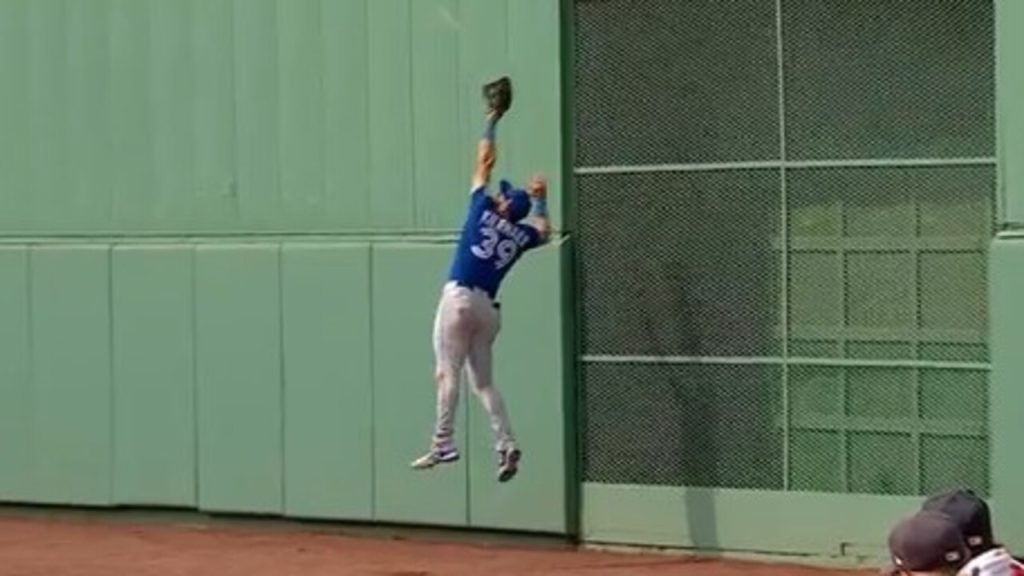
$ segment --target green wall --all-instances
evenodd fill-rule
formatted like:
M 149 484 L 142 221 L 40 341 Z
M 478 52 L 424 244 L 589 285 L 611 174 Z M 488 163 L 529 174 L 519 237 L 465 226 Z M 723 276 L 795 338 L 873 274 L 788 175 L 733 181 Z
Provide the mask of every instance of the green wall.
M 1003 203 L 1002 224 L 1018 228 L 1024 224 L 1024 135 L 1024 108 L 1021 104 L 1024 93 L 1024 42 L 1020 32 L 1024 24 L 1024 3 L 1007 0 L 995 0 L 996 25 L 997 79 L 997 137 L 999 158 L 1000 196 Z
M 564 351 L 559 283 L 567 242 L 545 247 L 522 261 L 504 292 L 503 332 L 497 347 L 496 381 L 504 391 L 525 455 L 523 472 L 513 483 L 497 485 L 491 434 L 475 398 L 468 394 L 459 418 L 460 444 L 467 455 L 459 464 L 427 473 L 413 472 L 407 464 L 428 445 L 434 411 L 430 328 L 451 244 L 408 243 L 274 242 L 260 240 L 252 243 L 55 244 L 7 245 L 0 248 L 0 302 L 4 316 L 0 399 L 0 501 L 92 505 L 154 505 L 310 517 L 512 529 L 558 533 L 567 531 L 566 483 L 571 479 L 564 452 L 562 376 Z
M 551 0 L 5 0 L 0 9 L 0 315 L 0 501 L 104 506 L 149 505 L 299 517 L 517 529 L 553 533 L 571 531 L 574 467 L 566 455 L 570 401 L 563 386 L 569 347 L 563 320 L 563 272 L 570 244 L 563 238 L 523 259 L 503 289 L 504 321 L 497 347 L 497 375 L 525 453 L 522 474 L 511 484 L 497 485 L 491 434 L 474 396 L 467 393 L 459 420 L 464 459 L 456 466 L 416 475 L 407 464 L 428 447 L 434 411 L 431 323 L 452 248 L 452 233 L 462 222 L 483 114 L 481 84 L 505 73 L 515 80 L 515 106 L 500 126 L 498 176 L 521 181 L 537 170 L 549 176 L 553 220 L 561 224 L 562 150 L 558 2 Z
M 1024 420 L 1021 416 L 1021 408 L 1024 404 L 1024 356 L 1021 352 L 1024 341 L 1024 307 L 1021 295 L 1024 290 L 1024 236 L 1007 234 L 995 241 L 991 252 L 993 321 L 992 330 L 993 352 L 993 367 L 991 401 L 991 425 L 993 429 L 992 463 L 994 514 L 997 537 L 1016 550 L 1024 548 L 1024 495 L 1021 490 L 1024 466 L 1020 450 L 1021 440 L 1024 436 Z
M 537 170 L 550 176 L 554 220 L 559 227 L 572 164 L 569 90 L 572 1 L 548 0 L 6 0 L 0 11 L 0 282 L 0 501 L 104 506 L 153 505 L 291 516 L 574 533 L 588 541 L 877 558 L 887 524 L 918 504 L 912 496 L 577 483 L 573 333 L 572 244 L 566 238 L 523 259 L 503 291 L 504 317 L 497 353 L 497 375 L 526 453 L 523 473 L 507 486 L 495 483 L 490 434 L 474 396 L 466 393 L 459 419 L 464 460 L 449 468 L 414 475 L 407 462 L 426 447 L 433 415 L 430 325 L 451 246 L 450 233 L 461 220 L 481 114 L 480 83 L 504 73 L 514 77 L 515 107 L 499 129 L 499 174 L 520 180 Z M 1000 540 L 1024 548 L 1024 500 L 1019 496 L 1020 374 L 1024 238 L 1006 231 L 989 251 L 991 340 L 991 490 Z M 1024 225 L 1024 69 L 1019 58 L 1024 11 L 1016 0 L 996 0 L 1000 228 Z
M 831 558 L 874 564 L 885 557 L 885 533 L 894 520 L 920 507 L 920 499 L 906 496 L 872 496 L 815 492 L 779 492 L 755 490 L 585 483 L 582 494 L 583 518 L 583 539 L 593 543 L 605 543 L 808 556 L 817 559 Z
M 503 73 L 516 81 L 515 107 L 500 128 L 500 172 L 520 181 L 536 170 L 550 176 L 554 195 L 560 194 L 561 130 L 558 2 L 554 0 L 77 0 L 7 0 L 0 6 L 0 147 L 0 230 L 5 234 L 96 232 L 417 231 L 455 228 L 460 222 L 462 196 L 456 192 L 468 188 L 475 142 L 482 128 L 481 83 Z M 560 222 L 560 208 L 553 202 L 553 217 Z
M 1011 0 L 996 0 L 997 108 L 999 167 L 999 194 L 1002 201 L 1000 224 L 1004 231 L 994 241 L 990 255 L 992 323 L 991 331 L 993 364 L 991 402 L 993 496 L 997 537 L 1016 549 L 1024 548 L 1024 496 L 1021 491 L 1024 465 L 1020 452 L 1020 442 L 1024 435 L 1024 419 L 1020 416 L 1024 403 L 1024 356 L 1021 351 L 1024 340 L 1024 307 L 1021 295 L 1024 290 L 1024 237 L 1017 231 L 1024 223 L 1024 39 L 1020 32 L 1024 27 L 1024 4 Z

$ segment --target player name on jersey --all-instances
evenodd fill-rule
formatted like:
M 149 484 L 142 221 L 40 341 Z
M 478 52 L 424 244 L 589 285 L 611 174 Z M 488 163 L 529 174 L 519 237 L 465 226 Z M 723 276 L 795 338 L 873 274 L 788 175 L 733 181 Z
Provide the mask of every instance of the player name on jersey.
M 521 248 L 526 246 L 530 243 L 531 239 L 529 235 L 519 227 L 504 219 L 494 212 L 486 209 L 481 215 L 480 219 L 480 223 L 512 238 Z

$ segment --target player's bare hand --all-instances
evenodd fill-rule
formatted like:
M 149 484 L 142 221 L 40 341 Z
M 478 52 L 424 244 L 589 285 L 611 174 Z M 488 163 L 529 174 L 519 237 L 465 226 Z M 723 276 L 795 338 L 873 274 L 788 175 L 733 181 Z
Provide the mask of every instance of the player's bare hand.
M 530 181 L 528 185 L 528 192 L 531 197 L 537 199 L 546 199 L 547 191 L 547 183 L 545 177 L 536 174 Z

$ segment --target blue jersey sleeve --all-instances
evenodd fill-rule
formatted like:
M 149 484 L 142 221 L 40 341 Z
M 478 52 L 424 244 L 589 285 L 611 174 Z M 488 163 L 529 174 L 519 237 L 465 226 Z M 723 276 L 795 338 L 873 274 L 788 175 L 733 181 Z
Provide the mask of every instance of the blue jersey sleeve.
M 539 231 L 531 225 L 525 224 L 517 224 L 517 226 L 522 232 L 528 236 L 529 240 L 527 244 L 523 248 L 524 251 L 532 249 L 539 246 L 544 243 Z
M 471 202 L 476 202 L 489 197 L 487 193 L 487 189 L 486 185 L 481 185 L 471 190 L 470 196 Z
M 470 195 L 469 210 L 471 211 L 485 209 L 493 207 L 494 200 L 487 192 L 487 188 L 485 185 L 476 188 L 472 190 Z

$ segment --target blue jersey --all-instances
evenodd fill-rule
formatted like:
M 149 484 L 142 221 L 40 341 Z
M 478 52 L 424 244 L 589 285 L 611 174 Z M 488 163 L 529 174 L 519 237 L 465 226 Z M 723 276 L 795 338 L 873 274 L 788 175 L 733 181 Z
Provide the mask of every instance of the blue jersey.
M 472 192 L 469 209 L 449 272 L 449 279 L 468 286 L 482 289 L 495 299 L 501 283 L 509 270 L 522 254 L 541 243 L 540 233 L 531 226 L 520 223 L 513 223 L 494 212 L 494 200 L 486 194 L 484 187 L 479 187 Z

